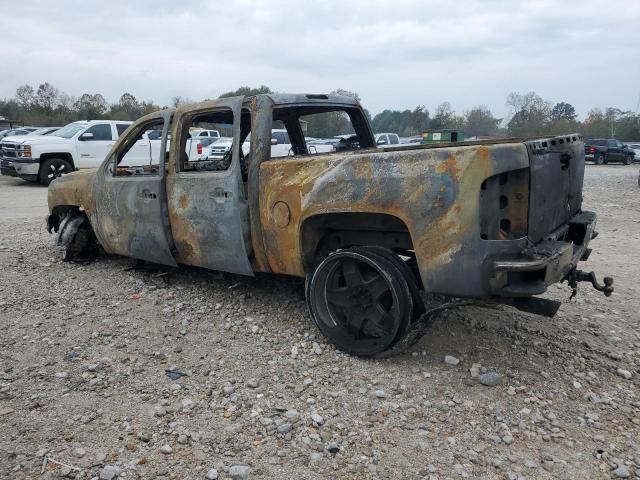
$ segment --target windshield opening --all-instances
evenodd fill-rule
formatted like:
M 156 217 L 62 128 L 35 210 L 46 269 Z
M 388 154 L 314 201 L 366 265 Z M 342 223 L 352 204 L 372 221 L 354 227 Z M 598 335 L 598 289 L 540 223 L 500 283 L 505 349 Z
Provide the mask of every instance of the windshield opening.
M 64 138 L 70 138 L 80 131 L 84 129 L 86 125 L 73 123 L 68 125 L 57 131 L 51 134 L 52 136 L 56 136 Z

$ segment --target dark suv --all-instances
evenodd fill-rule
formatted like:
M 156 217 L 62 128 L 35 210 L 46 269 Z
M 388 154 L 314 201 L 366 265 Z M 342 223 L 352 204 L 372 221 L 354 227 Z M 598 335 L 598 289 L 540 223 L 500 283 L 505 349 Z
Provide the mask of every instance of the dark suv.
M 618 140 L 614 139 L 593 139 L 585 141 L 585 161 L 591 160 L 600 165 L 612 162 L 621 162 L 627 165 L 633 163 L 635 154 L 633 150 Z

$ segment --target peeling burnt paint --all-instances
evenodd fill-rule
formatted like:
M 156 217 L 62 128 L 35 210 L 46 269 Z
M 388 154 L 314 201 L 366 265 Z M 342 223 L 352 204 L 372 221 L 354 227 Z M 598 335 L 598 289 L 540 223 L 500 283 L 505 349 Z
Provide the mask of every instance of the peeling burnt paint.
M 463 269 L 468 269 L 467 264 L 477 270 L 477 244 L 481 242 L 478 230 L 479 191 L 483 180 L 500 172 L 526 167 L 529 163 L 526 148 L 520 143 L 486 146 L 455 146 L 438 149 L 420 149 L 404 151 L 370 151 L 328 155 L 316 158 L 290 159 L 272 161 L 262 164 L 260 186 L 261 204 L 271 206 L 263 210 L 262 221 L 265 236 L 265 245 L 272 271 L 294 275 L 304 275 L 300 230 L 304 221 L 314 216 L 341 212 L 389 214 L 403 221 L 410 233 L 425 286 L 437 291 L 447 282 L 447 274 L 442 272 L 450 263 L 459 263 Z M 274 222 L 269 212 L 280 201 L 287 203 L 291 210 L 291 221 L 287 228 L 279 228 Z
M 95 169 L 78 171 L 61 177 L 52 182 L 48 189 L 48 201 L 49 209 L 52 213 L 69 206 L 78 207 L 85 211 L 89 217 L 95 212 L 95 198 L 93 194 L 94 190 L 95 176 Z

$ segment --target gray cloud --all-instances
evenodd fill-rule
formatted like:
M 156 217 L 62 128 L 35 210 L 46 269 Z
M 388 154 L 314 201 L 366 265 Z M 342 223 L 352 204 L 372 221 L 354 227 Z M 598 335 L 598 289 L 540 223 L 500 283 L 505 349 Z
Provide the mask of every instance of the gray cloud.
M 488 104 L 498 116 L 506 114 L 505 99 L 509 92 L 534 90 L 551 101 L 569 101 L 582 116 L 595 106 L 635 110 L 640 92 L 640 50 L 637 46 L 640 2 L 619 0 L 551 1 L 504 1 L 500 0 L 447 2 L 400 0 L 295 2 L 284 0 L 265 2 L 239 0 L 226 2 L 157 0 L 149 4 L 113 0 L 109 2 L 29 2 L 0 9 L 4 38 L 13 40 L 3 45 L 0 97 L 12 97 L 18 84 L 49 82 L 71 95 L 100 92 L 113 102 L 125 91 L 166 104 L 175 95 L 197 99 L 211 98 L 239 86 L 265 84 L 278 91 L 320 92 L 343 88 L 359 92 L 366 106 L 374 113 L 385 108 L 411 108 L 422 103 L 432 110 L 442 101 L 449 100 L 459 112 L 481 103 Z

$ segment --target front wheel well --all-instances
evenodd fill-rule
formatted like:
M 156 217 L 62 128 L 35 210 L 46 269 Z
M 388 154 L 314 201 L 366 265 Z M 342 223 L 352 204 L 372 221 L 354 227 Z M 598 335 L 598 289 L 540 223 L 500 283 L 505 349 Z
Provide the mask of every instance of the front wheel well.
M 48 153 L 40 155 L 40 164 L 44 163 L 47 160 L 54 158 L 58 158 L 63 159 L 70 163 L 70 164 L 74 171 L 76 168 L 73 157 L 70 153 L 66 152 L 60 153 Z
M 51 209 L 51 213 L 47 218 L 47 224 L 49 233 L 58 232 L 61 223 L 64 218 L 70 215 L 83 214 L 86 218 L 86 214 L 77 206 L 71 205 L 56 205 Z
M 413 251 L 413 246 L 409 230 L 406 224 L 399 218 L 389 214 L 340 212 L 316 215 L 305 220 L 301 227 L 302 260 L 305 271 L 312 271 L 329 253 L 338 249 L 356 246 L 375 245 L 385 247 L 398 253 L 407 253 Z

